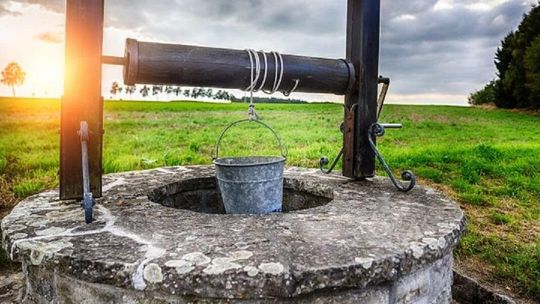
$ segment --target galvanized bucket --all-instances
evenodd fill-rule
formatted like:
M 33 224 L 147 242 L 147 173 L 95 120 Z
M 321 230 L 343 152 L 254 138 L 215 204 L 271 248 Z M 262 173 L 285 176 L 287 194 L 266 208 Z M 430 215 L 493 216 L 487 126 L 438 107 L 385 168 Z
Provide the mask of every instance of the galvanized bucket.
M 274 130 L 262 121 L 245 119 L 231 123 L 221 134 L 216 144 L 213 161 L 216 167 L 216 176 L 226 212 L 229 214 L 266 214 L 276 212 L 281 212 L 283 193 L 283 174 L 285 159 L 286 161 L 287 151 L 280 138 Z M 219 147 L 224 134 L 232 127 L 243 122 L 252 122 L 260 124 L 270 130 L 278 141 L 281 151 L 282 156 L 259 156 L 237 157 L 225 157 L 219 158 Z

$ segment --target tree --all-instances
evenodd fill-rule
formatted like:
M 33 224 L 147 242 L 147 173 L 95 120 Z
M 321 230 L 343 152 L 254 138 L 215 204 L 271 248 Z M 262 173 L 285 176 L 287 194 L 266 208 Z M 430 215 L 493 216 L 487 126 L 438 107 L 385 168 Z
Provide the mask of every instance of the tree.
M 495 101 L 496 82 L 497 81 L 493 80 L 488 84 L 484 87 L 484 88 L 469 95 L 468 100 L 469 104 L 474 105 L 478 105 L 492 103 Z
M 532 107 L 536 108 L 540 108 L 540 35 L 533 42 L 530 47 L 526 48 L 524 59 L 524 63 L 526 75 L 526 86 L 528 87 L 530 94 L 529 102 Z
M 136 92 L 136 86 L 134 85 L 126 85 L 125 88 L 125 93 L 131 96 L 132 94 Z
M 122 92 L 122 87 L 117 83 L 119 82 L 114 81 L 111 86 L 110 92 L 114 97 L 117 94 Z
M 174 90 L 175 89 L 171 86 L 166 86 L 165 88 L 165 92 L 167 95 L 168 98 L 169 96 Z
M 498 107 L 511 108 L 540 107 L 540 102 L 538 99 L 538 95 L 535 91 L 535 85 L 539 76 L 535 67 L 534 60 L 539 60 L 533 53 L 538 50 L 538 46 L 532 45 L 540 36 L 540 6 L 535 5 L 529 13 L 524 15 L 523 19 L 517 30 L 507 35 L 501 43 L 501 47 L 496 50 L 495 63 L 499 78 L 495 83 L 495 102 Z
M 24 83 L 26 74 L 18 64 L 14 62 L 10 62 L 1 73 L 2 77 L 1 82 L 6 85 L 11 87 L 13 96 L 16 97 L 15 86 L 19 86 Z
M 509 34 L 502 40 L 501 45 L 497 50 L 495 56 L 495 65 L 498 71 L 497 75 L 500 79 L 496 80 L 495 91 L 495 102 L 498 107 L 507 108 L 512 108 L 517 102 L 512 93 L 512 89 L 514 82 L 507 73 L 513 60 L 512 55 L 513 42 L 516 38 L 513 32 Z
M 158 94 L 163 92 L 163 86 L 159 85 L 153 85 L 152 88 L 152 94 L 153 96 L 158 95 Z
M 182 90 L 180 86 L 176 86 L 177 87 L 174 87 L 173 91 L 177 97 L 178 96 L 182 93 Z
M 141 88 L 140 92 L 143 97 L 146 98 L 149 94 L 150 89 L 149 88 L 147 85 L 144 85 L 143 88 Z

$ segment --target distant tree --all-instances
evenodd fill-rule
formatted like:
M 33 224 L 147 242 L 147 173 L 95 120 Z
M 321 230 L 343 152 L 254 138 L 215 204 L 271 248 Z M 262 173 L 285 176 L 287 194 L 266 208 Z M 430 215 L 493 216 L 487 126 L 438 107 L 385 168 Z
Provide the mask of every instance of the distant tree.
M 152 94 L 153 96 L 158 95 L 158 94 L 163 92 L 163 86 L 159 85 L 153 85 L 152 88 Z
M 211 88 L 206 90 L 206 95 L 205 95 L 206 97 L 211 98 L 213 97 L 213 91 Z
M 166 86 L 165 89 L 165 93 L 167 94 L 168 98 L 170 94 L 174 92 L 174 88 L 171 86 Z
M 501 42 L 501 47 L 498 48 L 495 55 L 495 65 L 498 71 L 497 75 L 499 78 L 496 82 L 496 98 L 495 102 L 498 107 L 507 108 L 513 107 L 517 102 L 513 95 L 512 90 L 514 85 L 514 81 L 507 72 L 512 64 L 512 54 L 513 42 L 515 39 L 515 34 L 512 32 L 505 37 Z
M 216 99 L 218 100 L 221 99 L 222 95 L 223 90 L 222 92 L 222 90 L 219 90 L 214 94 L 213 99 L 217 100 Z
M 473 93 L 469 95 L 468 100 L 469 104 L 474 105 L 479 105 L 483 104 L 494 103 L 495 99 L 495 93 L 496 89 L 495 88 L 496 84 L 495 80 L 493 80 L 483 88 L 480 90 Z
M 149 95 L 150 89 L 147 85 L 144 85 L 143 88 L 141 88 L 140 92 L 142 96 L 146 98 Z
M 19 86 L 23 84 L 25 80 L 26 74 L 18 64 L 14 62 L 10 62 L 1 73 L 2 77 L 1 82 L 6 85 L 12 87 L 12 93 L 15 98 L 16 95 L 15 86 Z
M 123 88 L 125 89 L 125 93 L 131 96 L 132 94 L 136 92 L 136 86 L 134 85 L 127 85 Z
M 183 91 L 183 95 L 186 97 L 190 97 L 190 90 L 187 89 Z
M 110 92 L 114 97 L 117 94 L 122 92 L 122 87 L 117 83 L 119 82 L 114 81 L 111 86 Z
M 532 45 L 526 49 L 524 59 L 524 63 L 526 75 L 526 84 L 529 90 L 530 94 L 530 98 L 529 98 L 531 106 L 535 108 L 540 108 L 540 36 L 533 41 Z
M 536 41 L 540 36 L 540 6 L 535 5 L 529 13 L 525 14 L 521 23 L 516 31 L 509 34 L 505 37 L 497 51 L 495 57 L 495 63 L 498 73 L 499 79 L 495 81 L 495 102 L 498 107 L 509 108 L 540 107 L 540 100 L 535 90 L 538 77 L 535 61 L 538 62 L 538 58 L 534 52 L 538 53 L 538 46 L 535 45 Z
M 180 86 L 176 86 L 177 87 L 174 87 L 173 91 L 177 97 L 178 96 L 182 93 L 182 90 Z
M 192 88 L 190 97 L 196 99 L 200 96 L 201 89 L 199 88 Z

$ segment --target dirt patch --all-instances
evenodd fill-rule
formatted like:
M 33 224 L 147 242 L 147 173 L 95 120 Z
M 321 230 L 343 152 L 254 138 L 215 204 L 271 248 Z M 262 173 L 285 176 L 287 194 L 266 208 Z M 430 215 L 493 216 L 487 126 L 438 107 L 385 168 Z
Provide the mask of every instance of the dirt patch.
M 0 176 L 0 218 L 4 218 L 2 217 L 10 211 L 12 207 L 14 207 L 17 202 L 17 200 L 14 195 L 12 191 L 10 189 L 11 186 L 6 179 L 2 176 Z
M 473 105 L 471 106 L 475 108 L 486 109 L 498 109 L 495 103 L 487 103 L 485 104 L 477 105 Z

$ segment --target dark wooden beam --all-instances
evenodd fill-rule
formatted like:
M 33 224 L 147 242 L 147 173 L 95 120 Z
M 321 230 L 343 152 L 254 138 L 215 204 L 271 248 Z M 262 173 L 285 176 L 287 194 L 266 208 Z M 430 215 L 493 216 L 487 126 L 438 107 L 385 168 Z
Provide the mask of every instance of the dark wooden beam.
M 353 65 L 356 71 L 357 80 L 353 88 L 345 97 L 345 104 L 346 108 L 345 115 L 343 169 L 343 176 L 360 179 L 374 176 L 375 166 L 375 156 L 368 142 L 368 129 L 377 119 L 377 93 L 379 56 L 380 12 L 380 0 L 348 0 L 347 17 L 347 36 L 346 57 Z M 354 118 L 350 118 L 350 111 L 354 111 Z
M 101 197 L 102 155 L 103 106 L 101 94 L 101 72 L 104 8 L 104 0 L 66 0 L 66 31 L 64 95 L 62 99 L 61 110 L 60 165 L 60 199 L 81 199 L 83 190 L 82 183 L 81 152 L 81 146 L 78 132 L 81 121 L 87 121 L 91 133 L 88 145 L 90 180 L 91 187 L 94 197 Z
M 239 89 L 244 89 L 250 85 L 250 79 L 251 65 L 248 53 L 244 50 L 227 49 L 176 44 L 168 44 L 137 41 L 129 38 L 126 43 L 124 75 L 124 84 L 162 84 Z M 290 91 L 294 88 L 296 92 L 329 93 L 343 95 L 352 87 L 354 80 L 354 69 L 351 64 L 341 59 L 331 59 L 301 56 L 283 54 L 283 77 L 279 91 Z M 257 85 L 258 89 L 263 80 L 263 75 L 266 71 L 267 77 L 262 89 L 270 90 L 274 83 L 276 66 L 274 54 L 266 53 L 267 61 L 265 66 L 263 54 L 258 52 L 261 63 L 261 76 Z M 106 61 L 112 63 L 111 57 Z

